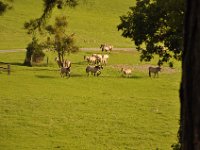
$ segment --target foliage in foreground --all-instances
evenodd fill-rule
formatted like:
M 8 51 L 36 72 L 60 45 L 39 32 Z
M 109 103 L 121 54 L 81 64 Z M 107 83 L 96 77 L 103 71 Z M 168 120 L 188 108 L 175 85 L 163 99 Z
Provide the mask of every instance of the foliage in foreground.
M 118 30 L 123 30 L 122 36 L 132 39 L 137 47 L 137 50 L 141 52 L 141 61 L 149 61 L 153 58 L 155 54 L 159 56 L 158 65 L 162 65 L 164 61 L 165 62 L 170 62 L 169 66 L 173 66 L 172 58 L 179 60 L 181 60 L 182 51 L 183 47 L 183 32 L 184 0 L 171 0 L 167 1 L 163 0 L 137 0 L 136 7 L 130 7 L 130 10 L 127 15 L 120 16 L 121 22 L 118 26 Z

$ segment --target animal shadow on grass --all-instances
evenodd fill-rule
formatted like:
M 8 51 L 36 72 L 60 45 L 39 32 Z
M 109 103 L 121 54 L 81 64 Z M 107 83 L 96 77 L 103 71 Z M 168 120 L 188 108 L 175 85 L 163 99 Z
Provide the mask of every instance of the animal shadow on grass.
M 76 77 L 86 77 L 86 75 L 80 74 L 72 74 L 69 76 L 73 78 Z
M 119 78 L 132 79 L 140 79 L 145 77 L 142 76 L 134 75 L 128 76 L 122 75 L 120 76 L 119 77 Z
M 116 78 L 120 78 L 123 79 L 121 78 L 128 79 L 138 79 L 145 78 L 143 76 L 133 75 L 129 77 L 128 76 L 120 75 L 116 76 L 108 75 L 99 75 L 98 78 L 106 78 L 104 79 L 109 78 L 114 78 L 112 79 Z
M 54 69 L 56 68 L 43 68 L 37 67 L 39 68 L 32 68 L 29 70 L 36 71 L 60 71 L 60 69 L 58 68 Z
M 7 64 L 19 66 L 23 66 L 23 63 L 13 62 L 0 62 L 0 64 L 2 64 L 6 65 Z
M 38 78 L 45 79 L 53 79 L 57 77 L 54 76 L 42 75 L 34 75 Z

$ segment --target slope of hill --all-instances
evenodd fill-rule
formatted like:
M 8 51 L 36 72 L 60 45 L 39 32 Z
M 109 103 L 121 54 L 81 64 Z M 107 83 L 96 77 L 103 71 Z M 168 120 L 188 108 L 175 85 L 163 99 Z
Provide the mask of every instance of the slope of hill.
M 69 8 L 65 8 L 65 10 L 55 10 L 51 18 L 52 21 L 56 15 L 65 15 L 68 17 L 69 25 L 69 33 L 76 33 L 76 42 L 79 47 L 98 47 L 102 43 L 108 43 L 112 44 L 116 47 L 133 47 L 134 44 L 131 40 L 121 37 L 121 33 L 117 31 L 117 26 L 120 22 L 119 16 L 123 15 L 128 11 L 129 7 L 134 5 L 136 1 L 128 0 L 124 0 L 122 3 L 121 0 L 111 0 L 107 1 L 101 0 L 95 0 L 91 1 L 87 0 L 83 0 L 77 8 L 73 9 Z M 0 23 L 0 49 L 26 48 L 27 43 L 31 40 L 30 36 L 26 34 L 26 32 L 23 28 L 24 22 L 37 17 L 41 15 L 42 9 L 42 1 L 24 0 L 16 0 L 13 4 L 13 9 L 9 11 L 3 16 L 1 16 Z

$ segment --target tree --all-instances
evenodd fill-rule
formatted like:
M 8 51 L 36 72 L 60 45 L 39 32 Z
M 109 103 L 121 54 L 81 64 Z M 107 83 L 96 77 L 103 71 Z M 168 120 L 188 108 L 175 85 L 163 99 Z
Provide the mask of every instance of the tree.
M 6 12 L 6 10 L 13 8 L 7 3 L 8 2 L 12 2 L 14 0 L 4 0 L 4 1 L 0 0 L 0 15 L 1 15 Z M 5 1 L 6 1 L 7 1 L 6 3 Z
M 40 62 L 42 59 L 43 61 L 43 59 L 45 55 L 43 51 L 42 52 L 43 48 L 43 45 L 39 44 L 37 38 L 34 36 L 33 35 L 32 40 L 28 45 L 26 49 L 26 51 L 27 49 L 25 58 L 24 63 L 24 65 L 27 66 L 32 66 L 32 62 Z
M 59 16 L 61 17 L 56 17 L 55 21 L 55 25 L 53 26 L 50 25 L 46 27 L 46 29 L 50 34 L 54 36 L 53 39 L 53 41 L 51 37 L 48 37 L 47 44 L 48 46 L 52 46 L 53 50 L 57 51 L 58 57 L 61 63 L 59 63 L 59 67 L 61 67 L 63 62 L 64 62 L 64 57 L 66 53 L 70 54 L 71 53 L 76 52 L 78 51 L 78 47 L 74 45 L 74 33 L 70 35 L 67 35 L 66 33 L 66 29 L 68 24 L 65 16 Z
M 28 34 L 32 33 L 33 31 L 37 30 L 41 31 L 41 27 L 45 26 L 46 22 L 46 20 L 51 14 L 53 9 L 56 7 L 59 9 L 61 9 L 65 6 L 74 7 L 78 5 L 78 1 L 80 0 L 43 0 L 44 4 L 44 9 L 42 14 L 39 18 L 33 19 L 32 19 L 28 22 L 24 23 L 26 24 L 24 25 L 28 32 Z
M 28 44 L 27 48 L 26 57 L 24 62 L 24 66 L 25 65 L 31 66 L 31 60 L 35 61 L 39 60 L 36 58 L 44 57 L 44 53 L 42 51 L 44 45 L 38 43 L 38 39 L 36 37 L 38 32 L 41 32 L 46 23 L 46 19 L 51 15 L 53 9 L 57 6 L 58 9 L 62 9 L 65 6 L 74 7 L 78 4 L 78 0 L 43 0 L 44 4 L 44 9 L 42 14 L 39 18 L 35 19 L 31 19 L 29 22 L 25 22 L 24 24 L 24 28 L 26 29 L 28 34 L 32 35 L 32 42 Z M 67 41 L 64 42 L 66 43 L 73 43 L 73 42 L 72 37 L 68 37 Z M 72 42 L 68 42 L 71 40 Z
M 182 80 L 180 92 L 181 104 L 181 149 L 184 150 L 199 150 L 200 148 L 200 91 L 200 83 L 199 85 L 200 77 L 200 58 L 200 23 L 199 25 L 200 19 L 200 9 L 199 11 L 200 4 L 198 0 L 186 0 L 186 8 L 184 34 L 184 47 L 183 51 L 182 72 Z
M 135 7 L 130 7 L 130 10 L 127 15 L 120 16 L 121 23 L 117 26 L 118 30 L 122 30 L 122 36 L 127 38 L 131 38 L 135 43 L 137 50 L 141 52 L 141 61 L 149 61 L 155 56 L 153 55 L 158 55 L 159 57 L 158 65 L 162 65 L 164 61 L 165 62 L 170 62 L 171 66 L 173 65 L 171 61 L 173 57 L 178 60 L 181 60 L 183 40 L 183 27 L 184 5 L 184 1 L 182 0 L 137 0 Z

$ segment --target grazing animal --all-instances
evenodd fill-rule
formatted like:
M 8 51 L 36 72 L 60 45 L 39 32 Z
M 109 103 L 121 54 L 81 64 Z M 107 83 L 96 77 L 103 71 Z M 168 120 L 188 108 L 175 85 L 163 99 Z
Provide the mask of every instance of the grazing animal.
M 156 74 L 158 78 L 158 72 L 161 71 L 161 67 L 149 67 L 149 77 L 151 77 L 151 73 L 154 73 L 154 77 L 156 77 Z
M 95 64 L 96 62 L 96 57 L 92 56 L 84 56 L 84 60 L 85 60 L 90 64 Z
M 132 70 L 130 69 L 121 68 L 121 73 L 122 71 L 123 75 L 130 77 L 132 74 Z
M 70 77 L 70 69 L 71 71 L 70 67 L 61 67 L 60 72 L 61 77 L 67 76 Z
M 100 48 L 102 49 L 102 53 L 104 51 L 108 52 L 106 51 L 110 51 L 111 52 L 113 48 L 113 46 L 112 45 L 102 44 L 101 43 Z
M 102 58 L 104 57 L 100 54 L 92 54 L 93 57 L 96 57 L 96 64 L 102 63 Z
M 89 76 L 90 71 L 92 75 L 93 73 L 95 77 L 97 75 L 98 77 L 101 73 L 101 69 L 102 69 L 104 68 L 100 65 L 96 65 L 98 66 L 87 66 L 86 68 L 86 72 L 88 75 Z
M 109 57 L 109 55 L 105 54 L 106 55 L 102 55 L 102 64 L 106 65 Z
M 108 59 L 109 57 L 109 55 L 108 54 L 104 54 L 103 56 L 102 54 L 102 57 Z
M 56 61 L 59 67 L 71 67 L 71 62 L 68 60 L 64 60 L 64 62 L 63 62 L 57 57 L 55 57 L 55 61 Z
M 71 66 L 71 61 L 67 60 L 65 60 L 63 64 L 63 67 L 68 68 L 72 67 Z
M 107 58 L 102 58 L 102 64 L 107 65 Z

